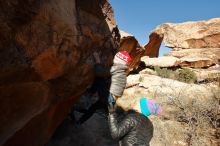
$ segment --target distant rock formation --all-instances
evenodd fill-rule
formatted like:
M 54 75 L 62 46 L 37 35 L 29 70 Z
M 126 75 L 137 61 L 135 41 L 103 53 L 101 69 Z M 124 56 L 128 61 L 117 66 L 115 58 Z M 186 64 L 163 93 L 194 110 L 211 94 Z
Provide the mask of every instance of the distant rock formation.
M 161 34 L 164 36 L 163 41 L 167 47 L 174 48 L 181 48 L 185 49 L 198 48 L 220 48 L 220 43 L 219 45 L 220 39 L 220 18 L 215 18 L 207 21 L 203 21 L 187 22 L 176 24 L 169 23 L 163 24 L 158 27 L 153 31 L 157 33 L 157 34 Z
M 149 43 L 143 47 L 147 50 L 146 51 L 145 55 L 146 55 L 150 57 L 158 57 L 159 55 L 159 51 L 161 44 L 163 40 L 163 35 L 155 32 L 152 32 L 149 37 Z
M 145 47 L 146 51 L 146 55 L 150 57 L 158 57 L 159 52 L 159 48 L 163 40 L 165 46 L 174 49 L 165 56 L 172 56 L 176 57 L 180 59 L 179 65 L 183 67 L 202 68 L 206 68 L 218 64 L 220 57 L 220 18 L 215 18 L 207 21 L 202 21 L 188 22 L 176 24 L 169 23 L 163 24 L 159 26 L 151 33 L 149 43 Z
M 165 56 L 171 56 L 176 57 L 180 59 L 180 61 L 179 65 L 182 67 L 200 68 L 206 68 L 210 67 L 219 63 L 220 59 L 220 48 L 202 48 L 198 49 L 183 49 L 176 51 L 172 51 L 166 54 Z
M 156 58 L 150 58 L 146 56 L 141 58 L 142 61 L 145 62 L 146 66 L 150 67 L 154 66 L 165 67 L 175 67 L 177 66 L 182 67 L 201 68 L 207 68 L 212 66 L 218 64 L 220 56 L 220 48 L 201 48 L 203 49 L 184 49 L 176 51 L 172 51 L 168 53 L 164 56 Z

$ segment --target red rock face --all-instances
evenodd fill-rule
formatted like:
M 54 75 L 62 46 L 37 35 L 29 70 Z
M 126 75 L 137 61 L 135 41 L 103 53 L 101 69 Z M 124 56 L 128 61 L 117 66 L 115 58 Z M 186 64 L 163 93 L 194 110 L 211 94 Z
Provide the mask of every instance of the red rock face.
M 9 146 L 21 145 L 24 146 L 37 146 L 44 145 L 55 129 L 62 121 L 69 111 L 72 105 L 91 83 L 93 79 L 93 67 L 94 63 L 90 55 L 96 50 L 100 50 L 107 61 L 105 63 L 109 65 L 112 57 L 110 53 L 113 45 L 111 39 L 111 28 L 115 25 L 115 21 L 112 12 L 108 13 L 106 11 L 112 7 L 104 0 L 65 0 L 61 1 L 57 0 L 50 1 L 22 0 L 10 0 L 6 1 L 0 0 L 0 69 L 0 145 Z
M 121 31 L 120 34 L 121 34 L 121 38 L 119 50 L 123 50 L 128 52 L 130 55 L 132 59 L 131 63 L 129 65 L 129 71 L 131 71 L 138 68 L 138 67 L 140 63 L 140 58 L 144 55 L 145 51 L 145 49 L 141 46 L 139 44 L 135 37 L 125 32 Z
M 158 57 L 159 55 L 159 49 L 163 40 L 163 35 L 155 33 L 151 33 L 149 37 L 149 43 L 143 47 L 146 49 L 145 55 L 151 57 Z

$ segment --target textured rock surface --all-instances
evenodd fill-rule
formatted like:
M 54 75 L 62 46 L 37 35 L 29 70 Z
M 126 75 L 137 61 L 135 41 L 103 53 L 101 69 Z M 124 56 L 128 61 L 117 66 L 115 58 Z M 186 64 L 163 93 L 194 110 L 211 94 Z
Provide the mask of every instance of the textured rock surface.
M 161 44 L 163 40 L 163 35 L 156 32 L 152 32 L 149 37 L 149 43 L 144 46 L 145 50 L 146 50 L 145 55 L 151 57 L 158 57 L 159 53 L 159 51 Z
M 193 70 L 196 74 L 197 78 L 197 82 L 205 82 L 216 81 L 220 80 L 220 70 L 218 69 L 207 69 L 209 70 L 205 69 L 193 69 Z
M 215 18 L 207 21 L 186 22 L 184 23 L 174 24 L 168 23 L 160 25 L 160 26 L 153 31 L 165 37 L 163 39 L 165 46 L 172 48 L 220 48 L 220 43 L 219 45 L 220 39 L 220 18 Z
M 174 48 L 172 49 L 174 50 L 165 55 L 170 56 L 176 57 L 180 59 L 178 65 L 182 67 L 205 68 L 218 64 L 220 57 L 220 18 L 215 18 L 207 21 L 203 21 L 187 22 L 176 24 L 167 23 L 159 26 L 151 33 L 149 43 L 144 46 L 146 50 L 145 56 L 154 57 L 158 57 L 159 51 L 160 46 L 163 41 L 166 47 Z
M 220 58 L 220 48 L 200 48 L 196 49 L 184 49 L 176 51 L 172 51 L 166 54 L 165 56 L 173 56 L 179 58 L 185 57 L 188 56 L 192 58 L 196 56 L 199 57 L 206 57 L 212 59 L 217 62 Z
M 212 66 L 218 64 L 218 59 L 211 58 L 207 56 L 206 58 L 204 54 L 203 54 L 198 52 L 194 54 L 191 54 L 194 51 L 189 51 L 190 54 L 180 58 L 180 59 L 171 55 L 167 56 L 164 56 L 156 58 L 150 58 L 147 56 L 142 57 L 141 60 L 142 61 L 144 62 L 147 67 L 152 67 L 156 66 L 161 67 L 178 67 L 176 66 L 183 67 L 200 68 L 207 68 Z M 181 52 L 182 51 L 178 51 L 176 52 Z M 172 54 L 172 53 L 173 52 L 169 53 Z M 214 56 L 214 55 L 215 54 L 211 55 Z M 183 51 L 185 51 L 184 49 Z M 180 54 L 182 53 L 178 53 Z
M 152 69 L 148 68 L 144 69 L 143 70 L 138 73 L 140 74 L 144 74 L 157 75 L 156 71 Z
M 185 49 L 176 51 L 172 51 L 166 54 L 166 56 L 173 56 L 179 58 L 181 63 L 180 62 L 180 66 L 184 67 L 201 68 L 205 67 L 206 68 L 216 64 L 218 64 L 218 63 L 220 59 L 220 48 L 203 48 L 199 49 Z
M 136 75 L 129 75 L 127 78 L 126 88 L 131 87 L 137 85 L 139 85 L 140 81 L 140 75 L 138 74 L 139 75 L 134 74 Z
M 147 67 L 152 67 L 156 66 L 163 67 L 173 67 L 177 66 L 180 62 L 181 61 L 177 58 L 172 56 L 165 56 L 157 58 L 149 58 L 146 56 L 145 56 L 141 58 L 141 61 L 143 61 Z
M 204 57 L 200 57 L 194 56 L 196 57 L 184 57 L 180 59 L 181 61 L 181 63 L 179 64 L 181 67 L 185 67 L 198 68 L 207 68 L 216 64 L 217 63 L 212 60 L 212 59 Z
M 61 1 L 57 0 L 52 1 L 14 0 L 10 0 L 6 1 L 0 0 L 0 68 L 0 145 L 11 146 L 19 145 L 26 146 L 40 146 L 44 144 L 53 133 L 56 128 L 64 118 L 75 101 L 84 91 L 89 84 L 91 84 L 93 77 L 93 68 L 94 62 L 90 55 L 96 50 L 100 50 L 102 54 L 101 60 L 107 65 L 111 63 L 112 56 L 109 55 L 113 46 L 111 35 L 111 29 L 115 26 L 115 22 L 110 5 L 104 0 L 65 0 Z

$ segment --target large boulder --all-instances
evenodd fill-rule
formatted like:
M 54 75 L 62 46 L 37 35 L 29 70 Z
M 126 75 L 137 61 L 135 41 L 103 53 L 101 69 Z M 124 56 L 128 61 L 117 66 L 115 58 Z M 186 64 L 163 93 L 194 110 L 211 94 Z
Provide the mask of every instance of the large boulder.
M 207 21 L 203 21 L 187 22 L 176 24 L 169 23 L 163 24 L 158 27 L 153 31 L 157 33 L 164 36 L 163 41 L 167 47 L 174 48 L 186 48 L 184 49 L 191 48 L 220 48 L 220 43 L 219 45 L 220 37 L 220 18 L 215 18 Z
M 146 67 L 156 67 L 154 66 L 163 67 L 173 67 L 177 66 L 180 62 L 180 61 L 177 57 L 169 56 L 164 56 L 156 58 L 150 58 L 147 56 L 145 56 L 141 58 L 141 62 L 142 61 L 145 63 Z
M 159 55 L 159 51 L 161 44 L 163 40 L 163 34 L 160 34 L 156 32 L 152 32 L 149 37 L 149 40 L 148 45 L 147 43 L 144 47 L 146 51 L 145 54 L 145 55 L 151 57 L 158 57 Z
M 208 51 L 208 49 L 187 49 L 176 51 L 172 51 L 167 54 L 164 56 L 156 58 L 150 58 L 147 56 L 142 57 L 141 60 L 142 61 L 144 62 L 147 67 L 152 67 L 156 66 L 161 67 L 182 67 L 201 68 L 207 68 L 212 66 L 218 64 L 220 57 L 220 55 L 218 56 L 219 52 L 220 53 L 220 49 L 216 48 L 217 49 L 213 48 L 212 51 Z
M 92 82 L 94 74 L 93 69 L 94 62 L 91 56 L 94 51 L 100 50 L 102 54 L 101 60 L 107 65 L 111 64 L 112 58 L 111 54 L 113 45 L 112 40 L 111 29 L 116 26 L 111 7 L 106 0 L 65 0 L 61 1 L 57 0 L 50 1 L 22 0 L 0 0 L 0 68 L 0 145 L 9 146 L 21 145 L 24 146 L 39 146 L 44 145 L 67 114 L 73 104 Z
M 205 57 L 193 57 L 193 58 L 186 56 L 188 57 L 185 57 L 181 58 L 181 63 L 179 65 L 182 67 L 198 68 L 207 68 L 216 64 L 217 63 L 212 60 L 212 59 Z
M 212 66 L 218 64 L 220 57 L 220 43 L 219 45 L 220 37 L 220 18 L 214 18 L 207 21 L 203 21 L 187 22 L 176 24 L 169 23 L 163 24 L 157 27 L 150 35 L 150 39 L 148 44 L 144 46 L 146 50 L 145 55 L 151 57 L 158 57 L 159 53 L 159 49 L 162 42 L 168 47 L 174 49 L 165 56 L 177 57 L 179 60 L 178 66 L 184 67 L 201 68 L 207 68 Z M 155 61 L 163 60 L 162 58 L 156 59 Z M 171 59 L 167 59 L 168 62 Z
M 218 69 L 213 69 L 209 68 L 211 69 L 193 69 L 193 72 L 195 72 L 197 78 L 197 82 L 211 82 L 216 81 L 220 83 L 220 70 Z
M 179 58 L 180 60 L 180 64 L 178 64 L 182 67 L 202 68 L 205 68 L 218 64 L 218 63 L 220 60 L 220 48 L 202 48 L 198 49 L 183 49 L 175 51 L 172 51 L 166 54 L 166 56 L 175 57 Z

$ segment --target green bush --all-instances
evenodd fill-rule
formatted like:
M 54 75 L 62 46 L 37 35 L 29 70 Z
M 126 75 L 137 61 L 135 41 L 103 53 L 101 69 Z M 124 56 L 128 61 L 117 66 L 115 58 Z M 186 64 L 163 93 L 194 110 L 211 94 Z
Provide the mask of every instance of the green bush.
M 183 68 L 185 69 L 182 69 L 177 72 L 170 69 L 165 68 L 161 68 L 157 66 L 155 67 L 154 68 L 155 72 L 156 70 L 157 75 L 165 78 L 169 78 L 177 80 L 188 83 L 193 83 L 195 82 L 197 78 L 195 73 L 189 69 Z
M 175 71 L 165 68 L 161 68 L 157 66 L 155 67 L 154 68 L 155 72 L 156 70 L 157 75 L 162 77 L 167 78 L 176 79 L 176 75 L 177 75 Z
M 165 78 L 169 78 L 170 77 L 171 71 L 166 68 L 162 68 L 162 69 L 159 67 L 154 67 L 155 72 L 156 70 L 157 75 L 158 75 Z
M 197 78 L 195 73 L 189 69 L 183 68 L 185 69 L 180 70 L 178 76 L 178 80 L 183 82 L 190 83 L 194 83 L 195 82 Z

